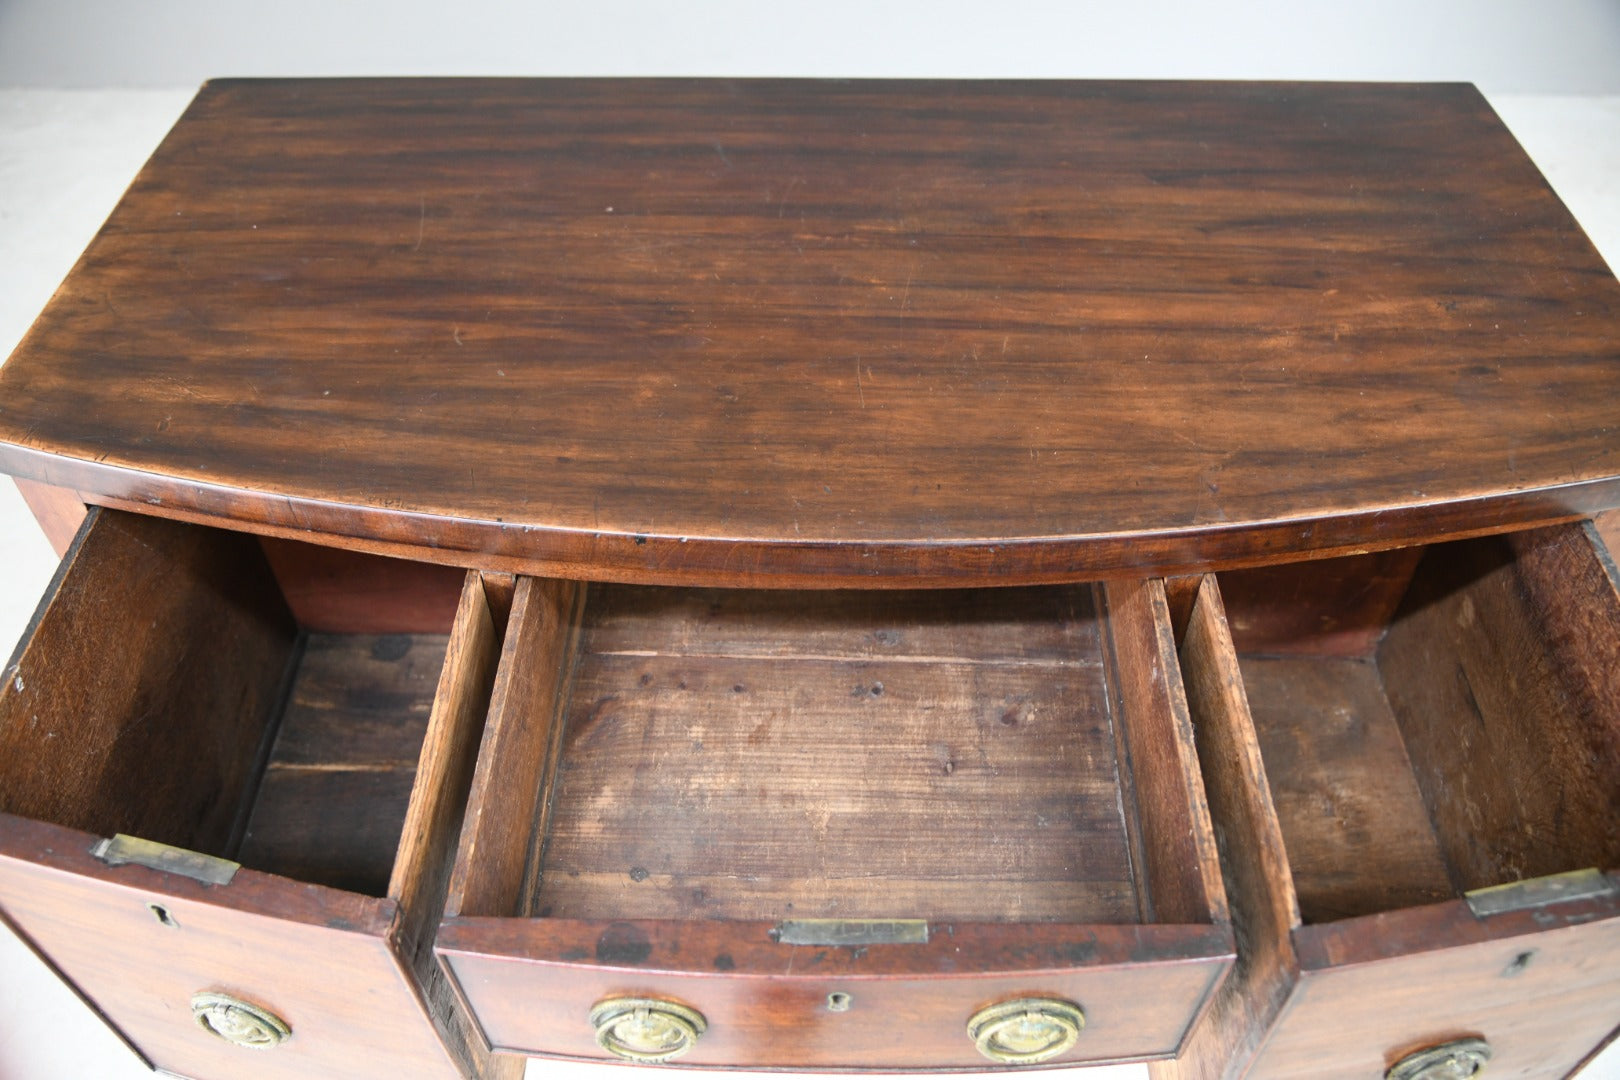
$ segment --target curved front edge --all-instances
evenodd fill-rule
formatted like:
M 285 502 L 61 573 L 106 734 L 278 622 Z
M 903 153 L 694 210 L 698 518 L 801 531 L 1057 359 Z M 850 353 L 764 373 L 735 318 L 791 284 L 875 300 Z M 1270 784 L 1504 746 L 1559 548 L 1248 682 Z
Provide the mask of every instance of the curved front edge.
M 621 922 L 551 919 L 450 918 L 441 927 L 435 951 L 495 1049 L 518 1053 L 606 1061 L 589 1020 L 594 1003 L 615 996 L 662 1000 L 702 1012 L 708 1030 L 678 1065 L 891 1070 L 991 1069 L 968 1033 L 968 1021 L 989 1004 L 1021 998 L 1056 998 L 1084 1009 L 1084 1029 L 1070 1048 L 1041 1062 L 1054 1065 L 1142 1060 L 1175 1053 L 1189 1024 L 1232 963 L 1233 941 L 1226 927 L 1189 925 L 929 924 L 926 940 L 897 944 L 789 944 L 779 924 L 764 922 Z

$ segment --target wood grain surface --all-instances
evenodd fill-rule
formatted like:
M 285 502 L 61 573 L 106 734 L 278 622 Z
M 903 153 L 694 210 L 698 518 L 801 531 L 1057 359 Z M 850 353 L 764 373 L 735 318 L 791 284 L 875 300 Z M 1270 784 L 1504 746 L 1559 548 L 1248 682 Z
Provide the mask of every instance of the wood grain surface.
M 93 509 L 0 684 L 0 914 L 147 1061 L 171 1074 L 196 1078 L 400 1076 L 510 1078 L 522 1063 L 495 1062 L 454 1003 L 431 952 L 499 647 L 478 575 L 467 575 L 467 602 L 433 634 L 306 634 L 294 623 L 258 542 L 248 535 Z M 213 1039 L 190 1016 L 192 993 L 223 990 L 272 1009 L 292 1026 L 290 1042 L 264 1055 Z M 120 831 L 243 863 L 227 884 L 211 886 L 140 866 L 109 866 L 90 854 L 97 839 Z M 379 590 L 390 564 L 365 567 L 364 588 Z M 339 609 L 310 595 L 314 609 Z
M 329 80 L 207 84 L 0 375 L 0 468 L 86 494 L 268 531 L 314 529 L 364 545 L 419 545 L 452 562 L 585 578 L 818 584 L 1068 580 L 1373 547 L 1559 519 L 1620 503 L 1620 286 L 1478 92 L 1465 85 L 979 82 Z
M 138 866 L 109 867 L 89 854 L 92 835 L 0 813 L 0 907 L 22 935 L 152 1065 L 168 1074 L 198 1080 L 338 1080 L 376 1076 L 415 1080 L 448 1080 L 461 1074 L 446 1053 L 423 1011 L 420 993 L 401 962 L 393 940 L 401 922 L 397 904 L 243 869 L 227 886 L 213 886 Z M 291 1039 L 270 1051 L 242 1049 L 206 1034 L 191 1017 L 190 997 L 203 990 L 225 992 L 272 1010 L 292 1027 Z M 152 904 L 162 906 L 170 922 L 155 919 Z
M 264 767 L 237 861 L 261 870 L 371 896 L 384 896 L 393 871 L 429 716 L 446 653 L 446 635 L 317 635 L 307 638 L 271 753 Z
M 676 1065 L 802 1069 L 987 1071 L 991 1067 L 964 1033 L 971 1014 L 995 1001 L 1035 994 L 1062 996 L 1082 1005 L 1088 1021 L 1079 1041 L 1052 1065 L 1138 1060 L 1175 1053 L 1193 1017 L 1230 965 L 1231 936 L 1225 927 L 1178 925 L 1099 925 L 944 923 L 934 926 L 928 944 L 827 947 L 785 945 L 772 940 L 773 923 L 723 920 L 639 921 L 459 918 L 442 925 L 438 949 L 496 1048 L 611 1061 L 597 1046 L 587 1019 L 592 1004 L 611 994 L 643 994 L 681 1001 L 705 1013 L 710 1030 Z M 849 993 L 854 1001 L 845 1013 L 826 1008 L 832 992 Z
M 1477 915 L 1460 895 L 1467 890 L 1596 866 L 1615 880 L 1617 809 L 1615 791 L 1620 605 L 1614 569 L 1590 522 L 1431 547 L 1393 576 L 1386 561 L 1359 559 L 1321 565 L 1319 582 L 1299 568 L 1246 575 L 1224 610 L 1214 576 L 1200 588 L 1181 655 L 1229 891 L 1241 959 L 1177 1061 L 1153 1067 L 1156 1080 L 1346 1080 L 1379 1075 L 1405 1054 L 1464 1036 L 1484 1036 L 1495 1051 L 1489 1074 L 1526 1080 L 1557 1080 L 1583 1061 L 1620 1022 L 1620 899 L 1613 893 Z M 1293 618 L 1256 582 L 1281 579 L 1306 610 Z M 1231 630 L 1239 625 L 1260 655 L 1240 655 Z
M 263 536 L 260 542 L 283 596 L 302 629 L 315 633 L 354 634 L 443 633 L 450 625 L 463 589 L 465 574 L 450 566 L 379 557 L 337 547 Z
M 1173 1059 L 1148 1063 L 1151 1080 L 1226 1080 L 1242 1076 L 1287 1000 L 1298 975 L 1290 933 L 1301 923 L 1294 879 L 1245 694 L 1244 683 L 1216 576 L 1197 578 L 1180 653 L 1187 699 L 1210 810 L 1218 841 L 1224 886 L 1237 946 L 1235 965 Z
M 1172 923 L 1229 922 L 1216 845 L 1203 788 L 1167 601 L 1161 583 L 1152 579 L 1135 582 L 1109 582 L 1100 587 L 1112 699 L 1116 713 L 1115 732 L 1126 822 L 1136 832 L 1134 854 L 1143 884 L 1141 910 L 1142 921 Z
M 601 1060 L 585 1016 L 605 994 L 640 992 L 688 1002 L 709 1016 L 710 1032 L 683 1063 L 766 1068 L 984 1068 L 963 1027 L 973 1011 L 1000 998 L 1044 992 L 1082 1001 L 1089 1018 L 1084 1038 L 1060 1060 L 1099 1062 L 1173 1054 L 1231 962 L 1231 936 L 1160 584 L 994 590 L 784 592 L 560 583 L 520 577 L 437 954 L 495 1048 Z M 778 919 L 922 918 L 930 924 L 927 943 L 828 947 L 782 945 L 772 933 Z M 831 992 L 853 993 L 851 1016 L 826 1009 Z
M 1513 537 L 1511 541 L 1483 540 L 1431 549 L 1379 653 L 1387 690 L 1456 888 L 1465 890 L 1588 867 L 1620 869 L 1620 596 L 1607 555 L 1586 526 L 1567 525 Z
M 81 496 L 76 492 L 16 477 L 15 484 L 53 549 L 60 556 L 65 554 L 85 517 L 87 508 Z
M 1354 557 L 1297 562 L 1220 575 L 1220 586 L 1231 620 L 1230 628 L 1235 647 L 1244 654 L 1271 656 L 1285 655 L 1367 657 L 1382 636 L 1408 587 L 1424 548 L 1415 546 Z
M 107 837 L 119 832 L 219 856 L 231 856 L 241 836 L 296 645 L 296 629 L 253 538 L 109 511 L 95 511 L 81 530 L 0 681 L 0 810 Z
M 1605 550 L 1591 524 L 1566 525 L 1370 557 L 1315 562 L 1222 575 L 1226 605 L 1305 923 L 1323 922 L 1443 900 L 1467 890 L 1591 866 L 1620 866 L 1620 797 L 1612 780 L 1620 760 L 1620 598 Z M 1291 618 L 1287 598 L 1302 601 Z
M 429 1015 L 445 1045 L 466 1076 L 478 1080 L 522 1080 L 523 1059 L 489 1054 L 479 1027 L 461 1003 L 433 951 L 435 932 L 442 917 L 468 793 L 471 785 L 500 652 L 500 634 L 491 615 L 485 576 L 472 573 L 465 575 L 428 724 L 388 889 L 388 896 L 399 901 L 401 916 L 393 943 L 421 991 Z
M 1456 893 L 1377 666 L 1370 661 L 1339 658 L 1244 658 L 1241 669 L 1277 816 L 1287 848 L 1301 917 L 1305 923 L 1328 921 L 1448 899 Z
M 1289 1007 L 1247 1075 L 1252 1080 L 1357 1080 L 1377 1076 L 1409 1052 L 1465 1036 L 1484 1037 L 1495 1052 L 1487 1075 L 1512 1080 L 1562 1080 L 1620 1023 L 1620 902 L 1611 896 L 1476 919 L 1460 901 L 1301 929 L 1296 935 L 1302 974 Z
M 649 919 L 920 918 L 934 920 L 1136 922 L 1152 905 L 1137 883 L 1123 820 L 1139 813 L 1123 795 L 1115 749 L 1115 716 L 1098 644 L 1098 614 L 1090 587 L 972 592 L 764 594 L 735 590 L 680 591 L 593 586 L 563 716 L 565 724 L 538 887 L 526 912 L 544 917 Z M 1177 861 L 1164 886 L 1191 878 L 1192 903 L 1168 908 L 1164 922 L 1208 921 L 1209 905 L 1193 867 Z M 1187 837 L 1185 806 L 1163 810 L 1167 837 Z M 1162 782 L 1182 791 L 1181 772 L 1165 765 Z
M 466 805 L 445 904 L 445 915 L 516 916 L 539 864 L 536 831 L 543 837 L 551 806 L 551 787 L 564 727 L 561 714 L 578 647 L 580 614 L 587 590 L 577 582 L 519 578 L 513 591 L 510 613 Z

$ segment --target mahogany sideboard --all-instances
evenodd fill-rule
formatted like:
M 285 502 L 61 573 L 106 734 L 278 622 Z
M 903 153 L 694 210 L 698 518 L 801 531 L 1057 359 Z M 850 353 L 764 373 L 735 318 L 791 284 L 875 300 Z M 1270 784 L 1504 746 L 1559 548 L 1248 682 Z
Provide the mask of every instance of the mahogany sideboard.
M 937 1071 L 1145 1061 L 1156 1080 L 1564 1078 L 1620 1028 L 1620 591 L 1596 515 L 1620 505 L 1620 285 L 1488 105 L 1470 85 L 643 80 L 224 80 L 203 87 L 0 373 L 0 459 L 66 554 L 0 688 L 0 908 L 6 920 L 152 1067 L 185 1077 L 515 1077 L 529 1055 L 717 1067 Z

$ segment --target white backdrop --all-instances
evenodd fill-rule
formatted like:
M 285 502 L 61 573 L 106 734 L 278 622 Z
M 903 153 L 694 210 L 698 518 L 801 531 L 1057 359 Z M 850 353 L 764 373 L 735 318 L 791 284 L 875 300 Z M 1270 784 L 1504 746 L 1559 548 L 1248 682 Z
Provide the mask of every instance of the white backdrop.
M 854 76 L 1282 78 L 1474 81 L 1489 93 L 1620 93 L 1620 4 L 1613 0 L 1266 0 L 1224 4 L 1201 0 L 1123 0 L 1061 3 L 1026 0 L 644 0 L 502 3 L 480 0 L 0 0 L 0 86 L 91 87 L 190 86 L 219 75 L 447 74 L 693 74 Z

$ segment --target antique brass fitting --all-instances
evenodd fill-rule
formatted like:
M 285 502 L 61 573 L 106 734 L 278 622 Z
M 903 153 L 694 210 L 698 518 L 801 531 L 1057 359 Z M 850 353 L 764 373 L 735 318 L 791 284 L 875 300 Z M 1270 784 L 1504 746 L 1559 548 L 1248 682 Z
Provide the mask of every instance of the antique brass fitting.
M 1407 1055 L 1390 1067 L 1385 1075 L 1387 1080 L 1467 1080 L 1480 1074 L 1493 1055 L 1485 1039 L 1469 1037 L 1426 1048 Z
M 982 1009 L 970 1019 L 966 1032 L 981 1054 L 992 1061 L 1002 1064 L 1032 1064 L 1048 1060 L 1065 1052 L 1075 1044 L 1085 1024 L 1084 1013 L 1077 1004 L 1057 998 L 1023 998 L 997 1003 Z
M 240 1047 L 261 1050 L 273 1049 L 291 1036 L 291 1028 L 287 1023 L 268 1010 L 226 994 L 215 992 L 198 992 L 191 999 L 192 1014 L 199 1026 L 212 1035 Z
M 593 1007 L 589 1015 L 599 1046 L 615 1056 L 633 1062 L 651 1064 L 667 1062 L 687 1052 L 706 1031 L 707 1025 L 704 1016 L 694 1009 L 666 1000 L 629 997 L 616 997 L 602 1000 Z

